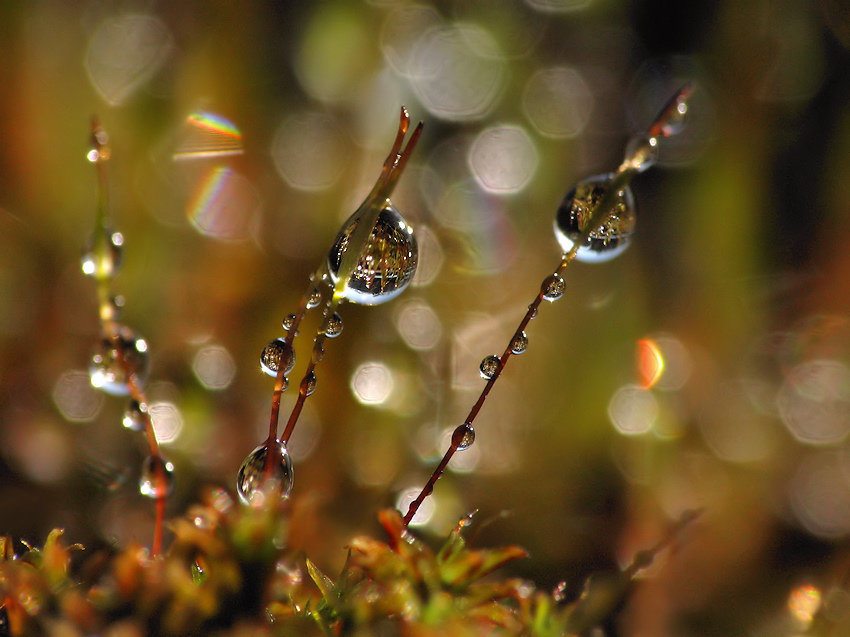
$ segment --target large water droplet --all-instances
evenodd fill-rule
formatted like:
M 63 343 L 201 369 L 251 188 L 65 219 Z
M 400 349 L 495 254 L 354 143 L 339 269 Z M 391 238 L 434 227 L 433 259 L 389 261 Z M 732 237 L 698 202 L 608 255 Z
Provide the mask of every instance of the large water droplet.
M 335 313 L 326 319 L 322 327 L 323 333 L 329 338 L 334 338 L 340 335 L 343 329 L 343 322 L 341 316 L 337 313 Z
M 144 431 L 146 426 L 148 408 L 145 403 L 141 403 L 135 399 L 131 399 L 125 411 L 123 418 L 123 426 L 133 431 L 140 432 Z
M 142 495 L 152 498 L 166 497 L 173 491 L 174 485 L 174 468 L 171 462 L 165 461 L 162 457 L 158 456 L 149 456 L 144 462 L 140 482 L 140 491 Z
M 529 341 L 526 334 L 523 330 L 522 332 L 514 336 L 511 343 L 511 352 L 516 355 L 521 354 L 525 352 L 528 346 Z
M 452 435 L 452 445 L 456 450 L 461 451 L 465 450 L 472 446 L 475 440 L 475 431 L 471 423 L 467 423 L 457 426 Z
M 593 231 L 576 253 L 576 259 L 586 262 L 602 262 L 612 259 L 620 254 L 626 249 L 635 230 L 636 218 L 636 208 L 631 190 L 627 185 L 615 198 L 607 220 Z M 590 219 L 594 210 L 608 190 L 612 175 L 599 175 L 580 182 L 569 191 L 557 211 L 555 221 L 555 230 L 556 236 L 564 252 L 569 252 Z
M 481 377 L 487 380 L 492 379 L 501 367 L 501 361 L 499 357 L 495 355 L 489 355 L 483 359 L 480 365 L 479 370 Z
M 263 372 L 272 377 L 276 377 L 281 365 L 284 370 L 284 375 L 288 375 L 294 367 L 295 361 L 295 353 L 292 347 L 286 343 L 284 339 L 279 338 L 268 343 L 261 353 L 260 366 Z
M 541 287 L 542 293 L 542 298 L 547 301 L 552 302 L 562 297 L 565 291 L 565 281 L 561 276 L 554 274 L 546 278 L 543 282 Z M 536 312 L 535 310 L 534 316 L 536 316 Z
M 388 200 L 380 213 L 367 245 L 361 253 L 356 267 L 345 287 L 343 295 L 350 302 L 366 305 L 373 305 L 385 302 L 397 296 L 411 281 L 415 273 L 418 261 L 418 249 L 412 227 L 406 223 L 395 207 Z M 335 285 L 343 256 L 348 246 L 349 240 L 359 220 L 350 218 L 337 236 L 328 254 L 329 271 Z
M 90 379 L 93 386 L 113 395 L 128 395 L 130 391 L 128 383 L 132 380 L 139 386 L 143 385 L 147 377 L 149 366 L 148 347 L 146 341 L 125 326 L 118 326 L 113 336 L 104 336 L 98 344 L 91 357 L 89 368 Z
M 287 498 L 292 488 L 293 472 L 291 459 L 284 444 L 279 441 L 273 441 L 271 450 L 274 455 L 269 468 L 269 473 L 266 473 L 266 461 L 269 454 L 269 443 L 264 443 L 252 451 L 245 460 L 239 470 L 237 478 L 237 492 L 243 503 L 249 504 L 256 493 L 268 483 L 270 487 L 274 484 L 280 491 L 280 497 Z
M 81 261 L 81 267 L 84 274 L 101 280 L 114 278 L 118 274 L 123 256 L 123 235 L 111 228 L 106 228 L 92 235 L 86 243 Z

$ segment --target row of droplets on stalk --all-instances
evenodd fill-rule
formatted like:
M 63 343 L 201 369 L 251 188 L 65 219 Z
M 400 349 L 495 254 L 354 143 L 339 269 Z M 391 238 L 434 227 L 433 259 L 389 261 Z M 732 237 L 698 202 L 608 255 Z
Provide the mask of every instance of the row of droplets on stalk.
M 616 258 L 627 248 L 634 234 L 636 222 L 636 206 L 629 184 L 630 178 L 656 163 L 659 139 L 681 131 L 691 88 L 687 86 L 676 93 L 646 132 L 631 139 L 627 147 L 624 160 L 616 172 L 591 177 L 578 183 L 567 192 L 555 215 L 554 231 L 563 253 L 561 263 L 554 273 L 545 278 L 538 294 L 513 336 L 504 355 L 486 355 L 479 367 L 480 376 L 488 382 L 466 420 L 454 430 L 449 450 L 418 497 L 410 505 L 404 524 L 409 524 L 420 504 L 429 494 L 454 452 L 468 449 L 475 441 L 474 418 L 509 357 L 526 351 L 529 341 L 524 327 L 535 317 L 540 300 L 552 302 L 564 296 L 565 283 L 561 274 L 572 258 L 593 264 Z M 369 197 L 346 222 L 332 245 L 326 260 L 310 279 L 333 289 L 324 306 L 325 317 L 314 342 L 313 363 L 305 374 L 299 389 L 301 402 L 314 392 L 316 385 L 314 366 L 324 354 L 322 340 L 340 335 L 343 319 L 333 310 L 340 300 L 367 305 L 382 303 L 398 295 L 413 278 L 418 260 L 413 230 L 390 201 L 389 195 L 404 166 L 393 174 L 389 188 L 381 190 L 381 179 L 388 178 L 386 169 L 409 157 L 412 144 L 399 154 L 400 141 L 407 129 L 407 112 L 402 107 L 402 117 L 395 145 L 384 166 L 384 172 Z M 286 444 L 294 422 L 292 418 L 282 440 L 272 435 L 247 457 L 238 473 L 237 490 L 242 501 L 248 504 L 267 478 L 272 478 L 283 498 L 288 496 L 292 488 L 293 470 Z M 262 352 L 259 365 L 264 372 L 278 379 L 281 392 L 288 386 L 287 376 L 295 365 L 295 355 L 292 343 L 303 311 L 320 306 L 324 297 L 322 289 L 311 285 L 303 299 L 300 314 L 289 314 L 283 321 L 283 326 L 290 334 L 269 343 Z M 349 245 L 358 225 L 365 222 L 364 210 L 373 210 L 371 230 L 359 246 Z M 356 266 L 348 273 L 340 272 L 347 250 L 356 250 Z M 271 443 L 277 446 L 275 455 L 267 453 Z

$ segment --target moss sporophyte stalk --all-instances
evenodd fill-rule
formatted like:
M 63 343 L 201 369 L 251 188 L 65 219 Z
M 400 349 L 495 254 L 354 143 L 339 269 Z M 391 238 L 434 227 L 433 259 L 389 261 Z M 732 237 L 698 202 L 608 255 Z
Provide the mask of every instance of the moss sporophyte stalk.
M 128 401 L 122 425 L 142 435 L 148 452 L 141 469 L 140 492 L 155 501 L 155 528 L 150 550 L 137 546 L 116 548 L 112 557 L 85 570 L 80 580 L 71 575 L 71 555 L 82 548 L 65 544 L 60 530 L 53 531 L 42 548 L 28 546 L 18 555 L 10 538 L 0 538 L 0 634 L 217 635 L 467 634 L 584 635 L 606 620 L 631 589 L 634 577 L 679 536 L 696 514 L 686 513 L 655 546 L 639 553 L 623 570 L 588 580 L 582 595 L 568 601 L 564 584 L 547 593 L 520 579 L 485 578 L 496 569 L 527 554 L 517 546 L 485 550 L 470 548 L 465 537 L 474 515 L 464 516 L 438 550 L 433 550 L 408 529 L 455 453 L 471 448 L 478 434 L 473 423 L 512 356 L 525 353 L 531 341 L 526 331 L 543 301 L 553 302 L 565 296 L 564 270 L 575 259 L 592 263 L 614 259 L 628 247 L 635 233 L 636 207 L 629 181 L 654 163 L 659 143 L 682 128 L 690 88 L 678 90 L 645 132 L 629 142 L 624 160 L 614 173 L 589 177 L 569 189 L 555 215 L 554 231 L 563 252 L 555 270 L 546 275 L 502 353 L 484 356 L 478 369 L 485 385 L 465 418 L 452 432 L 448 449 L 406 512 L 385 509 L 378 514 L 387 539 L 355 538 L 348 545 L 348 560 L 336 581 L 286 547 L 292 523 L 289 501 L 298 491 L 288 445 L 308 397 L 315 393 L 327 341 L 343 334 L 342 304 L 377 305 L 399 296 L 413 279 L 419 260 L 415 230 L 390 200 L 423 131 L 421 121 L 408 137 L 410 118 L 402 106 L 396 137 L 373 189 L 344 224 L 309 280 L 296 310 L 282 319 L 284 334 L 268 343 L 260 353 L 260 370 L 274 379 L 268 436 L 247 456 L 236 474 L 236 502 L 226 488 L 207 488 L 185 515 L 167 523 L 174 538 L 164 547 L 166 500 L 179 476 L 160 450 L 144 389 L 149 373 L 149 343 L 120 321 L 123 299 L 114 296 L 111 284 L 120 271 L 125 237 L 110 225 L 106 168 L 110 156 L 109 137 L 95 120 L 88 157 L 98 172 L 98 198 L 94 228 L 82 260 L 82 271 L 96 282 L 101 334 L 89 362 L 92 386 Z M 281 398 L 296 362 L 295 343 L 306 314 L 312 310 L 321 315 L 295 402 L 280 432 Z

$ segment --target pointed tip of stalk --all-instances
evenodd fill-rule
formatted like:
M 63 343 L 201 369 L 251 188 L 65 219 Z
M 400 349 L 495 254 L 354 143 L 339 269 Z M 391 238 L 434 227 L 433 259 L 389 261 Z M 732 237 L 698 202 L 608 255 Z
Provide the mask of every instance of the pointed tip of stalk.
M 692 82 L 687 82 L 667 101 L 647 131 L 647 135 L 651 137 L 668 137 L 678 132 L 681 126 L 681 121 L 685 116 L 687 112 L 687 101 L 693 92 L 694 88 Z M 679 124 L 675 125 L 678 120 Z

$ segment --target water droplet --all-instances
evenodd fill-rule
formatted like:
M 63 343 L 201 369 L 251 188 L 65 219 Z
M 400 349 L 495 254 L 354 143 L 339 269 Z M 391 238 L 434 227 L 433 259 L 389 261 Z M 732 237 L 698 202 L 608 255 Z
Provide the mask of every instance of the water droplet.
M 174 468 L 171 462 L 166 461 L 160 456 L 149 456 L 144 462 L 140 482 L 140 491 L 142 495 L 152 498 L 166 497 L 173 491 L 174 483 Z
M 316 307 L 321 303 L 322 299 L 322 294 L 320 288 L 314 288 L 311 292 L 308 298 L 307 303 L 307 308 L 312 308 Z
M 315 373 L 312 371 L 305 375 L 301 382 L 301 392 L 305 394 L 305 396 L 309 396 L 315 391 L 317 383 L 317 379 Z
M 287 314 L 282 321 L 282 328 L 289 332 L 294 325 L 296 320 L 296 314 Z
M 533 307 L 533 309 L 532 310 L 532 305 L 531 303 L 528 307 L 531 312 L 529 316 L 529 320 L 535 319 L 538 315 L 538 307 Z
M 131 398 L 125 411 L 123 418 L 123 426 L 133 431 L 140 432 L 144 431 L 146 426 L 148 408 L 146 404 Z
M 418 260 L 418 249 L 412 227 L 406 223 L 395 207 L 388 200 L 380 212 L 369 240 L 361 253 L 356 267 L 344 289 L 343 296 L 350 302 L 366 305 L 373 305 L 385 302 L 397 296 L 411 281 L 415 273 Z M 359 220 L 352 217 L 346 223 L 336 238 L 327 258 L 332 281 L 336 283 L 340 266 L 350 238 Z
M 452 435 L 452 446 L 458 451 L 462 451 L 471 447 L 475 440 L 475 432 L 471 423 L 464 423 L 455 429 Z
M 563 296 L 565 289 L 565 282 L 561 276 L 553 274 L 546 278 L 541 286 L 542 294 L 542 298 L 550 302 L 557 300 Z
M 341 316 L 337 313 L 335 313 L 327 318 L 324 323 L 322 329 L 323 333 L 329 338 L 334 338 L 340 335 L 343 329 L 343 324 Z
M 553 600 L 559 603 L 565 601 L 567 593 L 568 587 L 568 583 L 565 581 L 560 581 L 554 588 L 552 594 Z
M 679 133 L 684 128 L 687 117 L 688 107 L 685 97 L 680 97 L 674 107 L 669 110 L 667 114 L 667 118 L 661 126 L 661 133 L 665 138 Z
M 101 306 L 100 310 L 101 320 L 106 321 L 117 321 L 120 317 L 122 313 L 124 304 L 124 298 L 121 296 L 112 296 L 106 303 Z
M 592 232 L 585 242 L 576 252 L 576 259 L 586 262 L 602 262 L 612 259 L 620 254 L 626 249 L 635 230 L 636 218 L 636 209 L 631 189 L 627 186 L 616 195 L 607 220 Z M 569 252 L 590 219 L 595 208 L 606 194 L 612 175 L 598 175 L 578 183 L 567 193 L 556 214 L 555 223 L 555 232 L 559 243 L 565 252 Z
M 639 172 L 643 172 L 655 164 L 658 157 L 658 138 L 644 134 L 640 134 L 632 138 L 629 142 L 626 149 L 624 161 Z
M 279 338 L 268 343 L 261 353 L 260 366 L 263 372 L 272 377 L 276 377 L 281 365 L 284 370 L 284 375 L 288 375 L 294 366 L 295 362 L 295 353 L 292 347 L 286 343 L 284 339 Z
M 313 363 L 316 364 L 322 361 L 325 353 L 324 348 L 321 344 L 316 344 L 313 349 L 311 355 Z
M 511 352 L 516 355 L 521 354 L 525 352 L 528 346 L 528 337 L 524 331 L 519 334 L 515 335 L 511 343 Z
M 242 502 L 249 505 L 254 495 L 268 482 L 277 483 L 282 498 L 287 498 L 292 488 L 293 474 L 291 459 L 284 444 L 279 441 L 274 441 L 272 449 L 273 456 L 268 474 L 266 474 L 266 463 L 269 450 L 268 442 L 262 444 L 252 451 L 245 460 L 239 470 L 237 478 L 237 492 Z
M 82 273 L 100 280 L 112 279 L 118 274 L 123 256 L 123 235 L 111 228 L 106 228 L 100 230 L 91 236 L 86 244 L 81 261 Z
M 93 386 L 113 395 L 128 395 L 130 391 L 128 384 L 132 378 L 137 385 L 143 385 L 147 377 L 149 365 L 148 348 L 146 341 L 125 326 L 118 326 L 113 336 L 104 336 L 98 344 L 91 357 L 89 368 L 90 379 Z
M 479 370 L 481 377 L 487 380 L 492 379 L 501 368 L 501 361 L 499 357 L 495 355 L 489 355 L 483 359 L 480 365 Z

